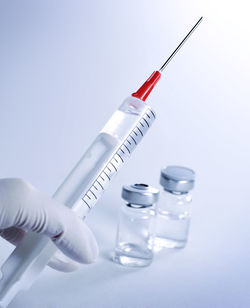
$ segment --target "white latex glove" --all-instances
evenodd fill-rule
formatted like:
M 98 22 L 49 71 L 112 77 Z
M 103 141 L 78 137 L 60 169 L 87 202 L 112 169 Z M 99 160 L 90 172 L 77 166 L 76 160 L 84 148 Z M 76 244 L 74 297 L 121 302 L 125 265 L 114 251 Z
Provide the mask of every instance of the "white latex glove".
M 7 240 L 16 245 L 21 241 L 27 231 L 30 231 L 47 235 L 53 242 L 65 255 L 59 254 L 60 261 L 54 258 L 50 261 L 49 265 L 57 270 L 66 271 L 71 271 L 75 270 L 79 267 L 79 263 L 91 263 L 97 258 L 98 252 L 98 247 L 94 235 L 84 222 L 71 210 L 57 201 L 46 196 L 40 192 L 30 184 L 21 179 L 0 179 L 0 235 Z

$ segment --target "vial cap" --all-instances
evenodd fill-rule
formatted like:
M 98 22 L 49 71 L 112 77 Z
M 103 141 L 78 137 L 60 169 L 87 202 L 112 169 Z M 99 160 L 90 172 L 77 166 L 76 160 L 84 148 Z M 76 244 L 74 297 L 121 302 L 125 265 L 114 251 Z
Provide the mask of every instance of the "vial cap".
M 135 184 L 131 185 L 124 185 L 122 189 L 122 198 L 128 202 L 134 204 L 142 205 L 146 206 L 150 206 L 158 201 L 159 195 L 159 190 L 153 187 L 146 184 Z
M 161 170 L 160 183 L 164 188 L 166 190 L 171 192 L 186 193 L 193 189 L 195 181 L 195 172 L 191 169 L 185 167 L 179 166 L 169 166 Z

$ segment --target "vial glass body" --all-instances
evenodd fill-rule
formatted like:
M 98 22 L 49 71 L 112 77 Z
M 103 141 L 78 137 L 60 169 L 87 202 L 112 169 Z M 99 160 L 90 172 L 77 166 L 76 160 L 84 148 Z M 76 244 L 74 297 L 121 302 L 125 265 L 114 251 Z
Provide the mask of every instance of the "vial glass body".
M 154 245 L 154 250 L 157 251 L 161 250 L 163 248 L 181 248 L 185 247 L 188 239 L 188 235 L 191 215 L 191 205 L 192 197 L 190 193 L 169 192 L 163 189 L 161 193 L 161 196 L 157 206 L 157 218 L 155 234 Z
M 134 267 L 139 267 L 146 266 L 150 265 L 153 259 L 153 253 L 152 240 L 151 240 L 154 228 L 155 218 L 155 212 L 154 205 L 148 206 L 147 207 L 136 204 L 126 203 L 122 205 L 117 232 L 115 252 L 114 257 L 114 261 L 123 265 Z

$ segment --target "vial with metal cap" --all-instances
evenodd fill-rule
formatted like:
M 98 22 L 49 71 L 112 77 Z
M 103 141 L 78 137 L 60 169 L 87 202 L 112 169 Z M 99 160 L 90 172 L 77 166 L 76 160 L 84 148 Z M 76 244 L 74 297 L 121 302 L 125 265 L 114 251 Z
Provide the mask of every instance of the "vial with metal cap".
M 160 199 L 157 206 L 157 215 L 155 236 L 154 243 L 154 251 L 158 251 L 164 248 L 184 248 L 187 242 L 191 215 L 191 205 L 192 197 L 190 191 L 193 189 L 195 180 L 195 172 L 189 168 L 178 166 L 169 166 L 161 170 L 160 183 L 163 189 L 162 188 Z
M 117 231 L 116 244 L 114 256 L 114 261 L 122 265 L 134 267 L 142 267 L 150 265 L 153 259 L 153 241 L 152 241 L 154 229 L 155 217 L 155 205 L 158 200 L 159 194 L 159 190 L 146 184 L 136 184 L 132 185 L 127 185 L 122 187 L 122 197 L 126 202 L 122 204 Z

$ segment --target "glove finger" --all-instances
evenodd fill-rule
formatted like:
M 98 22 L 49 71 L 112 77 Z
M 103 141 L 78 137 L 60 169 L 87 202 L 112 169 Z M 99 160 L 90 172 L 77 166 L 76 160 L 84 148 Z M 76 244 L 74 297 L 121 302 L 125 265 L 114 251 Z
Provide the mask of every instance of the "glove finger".
M 39 217 L 39 222 L 29 223 L 30 230 L 49 236 L 56 246 L 67 256 L 80 263 L 88 264 L 94 262 L 98 255 L 99 251 L 96 240 L 92 232 L 84 222 L 73 211 L 54 200 L 46 197 L 45 196 L 43 201 L 41 194 L 39 197 L 40 202 L 44 202 L 47 206 L 40 206 L 38 213 L 42 212 Z
M 64 272 L 72 272 L 77 270 L 81 267 L 80 263 L 74 261 L 63 254 L 62 252 L 58 251 L 57 251 L 53 257 L 51 259 L 47 265 L 56 270 Z
M 53 257 L 51 259 L 47 265 L 56 270 L 64 272 L 71 272 L 75 271 L 79 269 L 80 265 L 79 263 L 74 261 L 66 256 L 61 252 L 57 251 Z M 17 246 L 19 243 L 23 238 L 26 233 L 24 230 L 15 227 L 11 227 L 3 230 L 0 230 L 0 236 L 14 245 Z
M 25 231 L 19 228 L 15 227 L 9 227 L 11 228 L 7 228 L 0 231 L 0 236 L 4 238 L 6 240 L 15 245 L 16 245 L 22 240 L 26 233 Z
M 0 182 L 0 229 L 4 229 L 14 227 L 20 228 L 26 231 L 31 231 L 49 236 L 60 250 L 68 256 L 78 262 L 83 263 L 90 263 L 94 261 L 98 254 L 98 247 L 94 235 L 82 220 L 71 210 L 62 204 L 55 200 L 46 196 L 31 185 L 23 180 L 19 179 L 2 179 Z
M 64 253 L 75 261 L 86 264 L 94 262 L 99 252 L 98 246 L 95 238 L 92 232 L 84 222 L 71 211 L 67 209 L 67 211 L 65 211 L 65 215 L 67 215 L 67 219 L 63 226 L 63 230 L 55 235 L 52 232 L 50 235 L 50 231 L 49 227 L 47 231 L 55 245 Z

